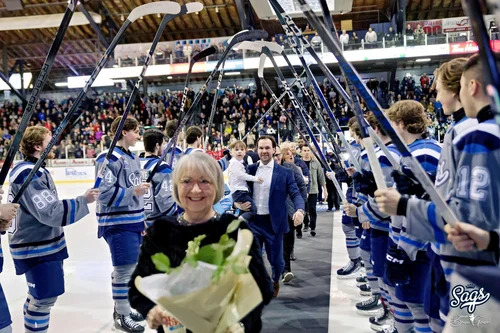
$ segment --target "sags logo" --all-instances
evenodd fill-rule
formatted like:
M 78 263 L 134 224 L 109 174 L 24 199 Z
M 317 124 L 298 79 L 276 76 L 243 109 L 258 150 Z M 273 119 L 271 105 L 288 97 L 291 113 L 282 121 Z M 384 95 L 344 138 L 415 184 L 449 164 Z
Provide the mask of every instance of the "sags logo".
M 450 302 L 450 306 L 454 308 L 459 308 L 461 309 L 466 308 L 469 314 L 473 314 L 477 307 L 481 305 L 486 303 L 490 298 L 490 293 L 486 293 L 483 288 L 477 289 L 474 284 L 469 284 L 466 286 L 458 285 L 453 288 Z

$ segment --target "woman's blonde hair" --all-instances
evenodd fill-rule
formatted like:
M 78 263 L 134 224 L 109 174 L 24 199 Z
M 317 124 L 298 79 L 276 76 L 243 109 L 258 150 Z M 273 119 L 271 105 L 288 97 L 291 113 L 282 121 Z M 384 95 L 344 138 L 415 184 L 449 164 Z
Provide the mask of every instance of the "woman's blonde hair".
M 196 171 L 200 172 L 209 182 L 215 186 L 215 196 L 213 204 L 218 203 L 222 198 L 225 192 L 224 183 L 224 177 L 221 169 L 218 163 L 212 156 L 200 151 L 196 151 L 182 157 L 177 163 L 172 174 L 172 181 L 173 185 L 172 192 L 173 197 L 177 204 L 181 206 L 178 194 L 178 188 L 181 177 L 182 177 L 191 172 Z
M 386 111 L 386 116 L 392 121 L 397 123 L 401 123 L 405 126 L 407 131 L 412 134 L 421 134 L 426 132 L 428 124 L 426 115 L 422 104 L 413 100 L 406 100 L 395 103 Z
M 438 79 L 440 79 L 444 87 L 448 90 L 455 94 L 459 95 L 460 91 L 460 80 L 466 64 L 469 59 L 461 57 L 453 59 L 443 64 L 436 70 L 434 74 L 435 76 L 432 88 L 435 89 L 437 84 Z

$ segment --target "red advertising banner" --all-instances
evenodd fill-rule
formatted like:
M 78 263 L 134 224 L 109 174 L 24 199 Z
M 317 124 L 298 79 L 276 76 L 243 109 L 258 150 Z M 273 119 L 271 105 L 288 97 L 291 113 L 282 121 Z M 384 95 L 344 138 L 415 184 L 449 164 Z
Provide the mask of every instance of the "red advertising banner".
M 465 42 L 453 43 L 449 44 L 450 55 L 464 54 L 471 53 L 475 53 L 479 51 L 479 48 L 476 42 L 468 41 L 470 42 Z M 491 47 L 494 52 L 500 52 L 500 41 L 498 40 L 492 40 L 494 41 L 490 41 Z

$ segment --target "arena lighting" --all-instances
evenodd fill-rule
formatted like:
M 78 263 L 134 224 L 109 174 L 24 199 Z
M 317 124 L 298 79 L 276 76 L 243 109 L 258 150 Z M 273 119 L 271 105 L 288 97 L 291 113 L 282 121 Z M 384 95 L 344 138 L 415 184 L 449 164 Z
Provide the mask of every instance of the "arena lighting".
M 59 82 L 55 83 L 55 86 L 60 87 L 68 87 L 68 82 Z
M 12 17 L 0 18 L 0 31 L 22 30 L 52 28 L 60 26 L 64 14 L 51 14 L 49 15 L 36 15 Z M 69 24 L 71 26 L 88 25 L 89 22 L 82 12 L 75 12 Z M 100 15 L 92 12 L 89 13 L 97 24 L 99 24 L 103 21 Z
M 15 89 L 21 89 L 21 79 L 20 74 L 16 73 L 17 74 L 13 74 L 10 78 L 9 81 Z M 32 73 L 28 72 L 23 74 L 24 82 L 24 89 L 28 89 L 31 83 L 32 77 Z M 0 91 L 10 90 L 10 87 L 2 80 L 0 80 Z
M 277 21 L 276 15 L 270 4 L 268 0 L 249 0 L 255 12 L 260 19 L 265 20 L 276 19 Z M 353 0 L 327 0 L 327 2 L 329 9 L 332 14 L 342 14 L 347 13 L 352 11 L 353 4 Z M 285 0 L 277 0 L 281 5 L 287 14 L 288 15 L 293 18 L 296 17 L 303 17 L 305 16 L 300 8 L 299 4 L 293 1 Z M 310 1 L 310 5 L 313 7 L 313 11 L 321 13 L 321 9 L 319 1 Z
M 229 73 L 225 73 L 224 75 L 229 76 L 234 76 L 239 75 L 242 73 L 240 72 L 227 72 Z
M 167 76 L 167 79 L 172 79 L 172 76 Z
M 431 58 L 419 58 L 421 59 L 416 59 L 415 62 L 427 62 L 431 61 Z

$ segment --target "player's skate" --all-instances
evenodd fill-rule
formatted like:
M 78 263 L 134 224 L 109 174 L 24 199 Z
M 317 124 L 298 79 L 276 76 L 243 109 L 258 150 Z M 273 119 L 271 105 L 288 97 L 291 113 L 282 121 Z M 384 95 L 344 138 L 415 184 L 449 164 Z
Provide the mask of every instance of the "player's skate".
M 383 329 L 382 332 L 385 333 L 398 333 L 398 332 L 395 326 L 393 325 L 395 324 L 393 324 L 388 327 Z
M 116 331 L 121 331 L 129 333 L 141 333 L 145 331 L 145 328 L 133 320 L 130 315 L 121 315 L 117 314 L 115 318 L 114 329 L 118 330 Z
M 145 318 L 138 312 L 134 310 L 131 310 L 130 315 L 131 318 L 136 322 L 141 322 L 145 321 Z
M 345 266 L 338 270 L 337 271 L 337 278 L 340 279 L 349 279 L 358 277 L 357 273 L 361 268 L 361 262 L 358 258 L 357 260 L 349 260 L 349 261 Z
M 359 287 L 362 285 L 367 284 L 368 282 L 367 277 L 365 276 L 360 276 L 356 278 L 356 286 Z
M 372 317 L 369 318 L 370 323 L 371 325 L 371 329 L 377 332 L 381 332 L 385 329 L 388 328 L 393 325 L 394 319 L 392 313 L 388 308 L 384 306 L 376 316 Z
M 380 295 L 378 294 L 374 294 L 376 295 L 373 295 L 368 299 L 364 301 L 360 302 L 356 304 L 357 312 L 357 314 L 365 316 L 375 316 L 379 311 L 382 307 L 382 303 L 380 299 Z
M 359 286 L 360 291 L 360 295 L 363 296 L 371 296 L 371 288 L 368 284 L 364 284 Z

